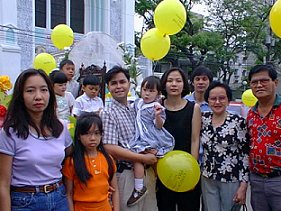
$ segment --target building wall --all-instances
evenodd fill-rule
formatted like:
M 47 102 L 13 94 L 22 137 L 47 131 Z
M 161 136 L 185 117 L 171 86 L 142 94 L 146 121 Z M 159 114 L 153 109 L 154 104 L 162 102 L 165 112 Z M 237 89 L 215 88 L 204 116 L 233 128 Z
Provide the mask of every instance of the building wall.
M 35 54 L 46 51 L 47 53 L 56 54 L 56 55 L 60 53 L 52 44 L 50 38 L 51 30 L 48 23 L 46 28 L 35 27 L 35 0 L 0 0 L 0 54 L 1 58 L 0 63 L 0 74 L 9 73 L 12 78 L 16 78 L 19 73 L 24 69 L 31 67 Z M 134 0 L 85 0 L 85 33 L 92 31 L 101 31 L 110 35 L 118 42 L 130 43 L 134 44 L 134 15 Z M 14 34 L 16 39 L 14 43 L 5 40 L 7 27 L 14 28 Z M 83 36 L 83 34 L 75 34 L 75 42 L 78 42 Z
M 33 1 L 31 0 L 18 0 L 17 3 L 17 9 L 18 13 L 17 18 L 17 27 L 21 29 L 23 29 L 18 36 L 18 45 L 20 46 L 21 50 L 21 69 L 23 70 L 32 67 L 32 63 L 34 55 L 34 22 L 34 13 L 33 15 L 34 8 Z
M 0 75 L 8 75 L 11 79 L 13 83 L 20 72 L 21 64 L 21 49 L 17 41 L 17 4 L 17 0 L 1 0 L 0 3 L 0 59 Z

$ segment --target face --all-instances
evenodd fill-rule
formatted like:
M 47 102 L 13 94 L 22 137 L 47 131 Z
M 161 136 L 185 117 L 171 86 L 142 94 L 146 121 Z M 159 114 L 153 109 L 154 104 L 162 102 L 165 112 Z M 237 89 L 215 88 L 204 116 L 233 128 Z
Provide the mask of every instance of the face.
M 217 88 L 212 89 L 209 94 L 208 103 L 210 107 L 214 114 L 218 115 L 223 114 L 226 110 L 227 107 L 229 103 L 227 96 L 226 91 L 224 88 L 220 87 L 215 87 Z
M 87 133 L 88 134 L 80 135 L 81 144 L 82 143 L 85 148 L 87 152 L 93 152 L 97 151 L 97 147 L 98 147 L 101 141 L 102 134 L 99 130 L 97 126 L 98 125 L 93 124 Z
M 250 82 L 250 86 L 252 90 L 254 95 L 260 100 L 261 99 L 268 99 L 266 98 L 271 97 L 275 96 L 278 83 L 278 80 L 274 80 L 274 82 L 269 76 L 267 71 L 263 71 L 253 74 Z
M 43 77 L 42 78 L 39 74 L 34 76 L 30 76 L 26 81 L 24 85 L 23 96 L 25 106 L 28 112 L 31 116 L 35 115 L 42 114 L 47 107 L 49 102 L 50 95 L 48 87 L 46 82 Z
M 205 93 L 206 89 L 207 89 L 210 83 L 209 78 L 205 75 L 201 75 L 199 76 L 195 76 L 193 82 L 195 92 L 198 92 Z
M 128 80 L 124 74 L 124 73 L 121 73 L 121 72 L 114 75 L 108 84 L 108 89 L 114 99 L 123 104 L 127 103 L 127 96 L 129 91 L 130 85 L 129 81 Z
M 168 75 L 166 85 L 166 91 L 168 96 L 181 96 L 181 94 L 183 90 L 184 84 L 183 79 L 181 75 L 178 71 L 173 71 Z
M 68 81 L 72 80 L 73 77 L 75 73 L 75 66 L 70 64 L 65 64 L 62 68 L 61 72 L 62 70 L 63 74 L 64 72 L 66 76 Z
M 66 87 L 66 83 L 54 83 L 54 90 L 56 95 L 63 96 L 65 95 Z
M 141 90 L 141 96 L 145 104 L 146 103 L 150 103 L 156 100 L 158 96 L 158 92 L 155 86 L 154 89 L 150 89 L 146 88 L 146 84 L 145 83 Z
M 100 89 L 100 86 L 98 85 L 87 85 L 85 86 L 83 85 L 82 89 L 89 98 L 93 98 L 97 97 Z

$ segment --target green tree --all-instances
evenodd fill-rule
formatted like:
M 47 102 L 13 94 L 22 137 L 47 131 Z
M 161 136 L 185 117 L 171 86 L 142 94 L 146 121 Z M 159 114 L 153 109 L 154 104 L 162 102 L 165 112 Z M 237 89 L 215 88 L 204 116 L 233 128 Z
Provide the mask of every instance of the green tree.
M 172 36 L 171 37 L 171 48 L 168 54 L 163 60 L 170 62 L 174 66 L 178 66 L 180 58 L 188 59 L 190 68 L 192 70 L 197 66 L 203 63 L 209 51 L 214 51 L 222 45 L 223 45 L 223 40 L 221 36 L 216 32 L 209 31 L 203 30 L 204 22 L 203 16 L 190 12 L 190 10 L 195 2 L 199 1 L 181 0 L 182 4 L 185 6 L 187 13 L 187 18 L 186 23 L 183 29 L 178 33 Z M 140 47 L 140 40 L 145 31 L 149 29 L 154 27 L 153 18 L 153 12 L 160 1 L 161 0 L 153 0 L 149 1 L 145 0 L 136 0 L 136 13 L 142 17 L 144 21 L 143 26 L 142 32 L 136 34 L 136 46 Z
M 224 40 L 224 44 L 213 53 L 207 60 L 214 64 L 218 70 L 219 76 L 224 81 L 229 83 L 231 77 L 234 71 L 232 64 L 236 59 L 238 54 L 244 53 L 245 59 L 251 53 L 255 55 L 256 61 L 251 62 L 250 67 L 256 63 L 269 62 L 276 62 L 280 63 L 280 52 L 277 48 L 281 45 L 279 39 L 274 38 L 270 30 L 268 20 L 268 16 L 272 5 L 264 0 L 246 0 L 242 1 L 232 0 L 202 0 L 207 6 L 209 13 L 207 20 L 207 25 L 222 36 Z

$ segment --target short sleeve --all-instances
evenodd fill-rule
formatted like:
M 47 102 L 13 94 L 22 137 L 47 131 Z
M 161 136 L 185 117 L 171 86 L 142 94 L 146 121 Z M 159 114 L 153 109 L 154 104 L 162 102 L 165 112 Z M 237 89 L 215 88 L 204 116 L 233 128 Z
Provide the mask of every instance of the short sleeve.
M 66 92 L 67 96 L 68 104 L 69 107 L 73 107 L 75 102 L 75 98 L 74 98 L 72 93 L 70 92 Z
M 65 148 L 68 148 L 72 143 L 73 142 L 70 134 L 68 128 L 67 123 L 68 125 L 67 121 L 63 121 L 64 130 L 65 136 Z
M 99 97 L 99 108 L 102 109 L 104 108 L 103 100 Z
M 80 116 L 81 114 L 82 109 L 80 100 L 79 99 L 81 98 L 77 98 L 74 103 L 73 107 L 72 112 L 73 115 Z
M 62 169 L 62 172 L 64 176 L 71 180 L 75 179 L 74 178 L 75 173 L 74 168 L 73 159 L 71 157 L 67 157 L 69 158 L 66 158 Z
M 0 131 L 0 152 L 7 155 L 13 156 L 15 155 L 15 151 L 16 145 L 15 141 L 12 137 L 12 135 L 11 133 L 11 137 L 8 137 L 6 133 L 2 128 Z

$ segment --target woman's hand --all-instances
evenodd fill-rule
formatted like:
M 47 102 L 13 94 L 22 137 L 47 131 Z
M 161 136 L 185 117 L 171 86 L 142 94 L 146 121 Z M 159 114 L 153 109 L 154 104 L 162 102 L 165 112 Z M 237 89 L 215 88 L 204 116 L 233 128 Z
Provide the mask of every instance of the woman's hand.
M 246 196 L 247 188 L 248 184 L 244 182 L 241 182 L 239 187 L 234 196 L 233 201 L 236 203 L 242 204 L 241 205 L 246 203 Z

